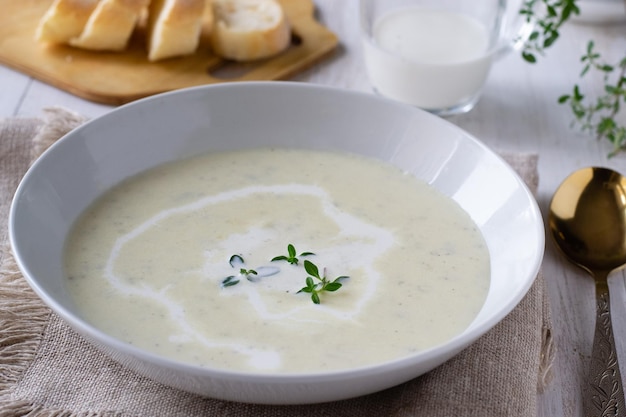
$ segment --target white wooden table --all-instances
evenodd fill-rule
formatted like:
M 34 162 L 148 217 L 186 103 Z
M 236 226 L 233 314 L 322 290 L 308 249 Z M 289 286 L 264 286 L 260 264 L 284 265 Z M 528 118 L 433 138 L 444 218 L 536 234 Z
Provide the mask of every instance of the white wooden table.
M 497 150 L 539 153 L 540 179 L 538 200 L 544 216 L 552 194 L 560 182 L 572 171 L 581 167 L 595 165 L 608 166 L 626 173 L 626 154 L 608 160 L 609 144 L 581 134 L 571 127 L 572 115 L 566 106 L 557 104 L 557 97 L 570 92 L 573 85 L 578 82 L 586 93 L 591 94 L 601 88 L 601 78 L 594 77 L 579 78 L 580 67 L 579 60 L 589 39 L 594 38 L 598 51 L 615 63 L 626 54 L 626 23 L 586 25 L 567 23 L 559 41 L 537 65 L 526 64 L 517 54 L 512 54 L 499 61 L 492 71 L 480 102 L 470 113 L 448 119 Z M 543 269 L 550 297 L 557 351 L 553 380 L 539 398 L 538 416 L 582 416 L 581 401 L 581 381 L 586 373 L 595 321 L 594 287 L 591 279 L 580 270 L 567 263 L 556 251 L 548 238 Z M 320 20 L 338 35 L 342 44 L 334 56 L 295 78 L 295 80 L 371 92 L 363 66 L 357 26 L 357 0 L 316 0 Z M 113 108 L 83 100 L 0 65 L 0 117 L 23 116 L 41 116 L 43 107 L 63 106 L 93 118 L 109 111 Z M 622 375 L 626 375 L 626 273 L 615 273 L 610 282 L 615 336 L 621 361 Z

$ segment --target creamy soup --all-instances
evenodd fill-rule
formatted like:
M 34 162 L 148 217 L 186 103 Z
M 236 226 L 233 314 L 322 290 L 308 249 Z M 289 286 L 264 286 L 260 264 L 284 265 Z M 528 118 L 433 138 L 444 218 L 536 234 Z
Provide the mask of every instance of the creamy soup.
M 386 163 L 346 154 L 282 149 L 267 149 L 208 154 L 158 167 L 126 181 L 106 193 L 85 212 L 72 229 L 66 248 L 67 285 L 82 316 L 96 327 L 128 343 L 180 361 L 233 370 L 282 373 L 326 371 L 365 366 L 402 357 L 447 341 L 464 330 L 473 320 L 484 303 L 489 285 L 489 257 L 485 242 L 475 224 L 457 204 L 428 185 Z M 324 278 L 337 284 L 324 291 L 306 291 Z

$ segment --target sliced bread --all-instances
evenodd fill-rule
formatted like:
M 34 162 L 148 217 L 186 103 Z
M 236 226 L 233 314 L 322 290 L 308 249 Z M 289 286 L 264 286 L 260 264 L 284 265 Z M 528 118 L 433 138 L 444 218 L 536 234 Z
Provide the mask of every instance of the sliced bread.
M 35 35 L 36 40 L 43 42 L 60 43 L 67 43 L 71 39 L 81 34 L 91 14 L 98 4 L 98 0 L 55 0 L 40 20 Z
M 91 14 L 83 30 L 80 35 L 69 40 L 70 45 L 86 49 L 99 50 L 120 51 L 125 49 L 132 33 L 142 12 L 148 5 L 150 0 L 101 0 Z
M 178 56 L 191 54 L 195 52 L 199 43 L 202 28 L 205 5 L 205 0 L 152 0 L 149 8 L 148 27 L 147 32 L 148 58 L 150 62 Z
M 214 23 L 210 38 L 213 51 L 220 56 L 237 61 L 247 61 L 265 58 L 278 54 L 287 48 L 290 42 L 290 27 L 281 4 L 274 0 L 213 0 L 212 3 Z

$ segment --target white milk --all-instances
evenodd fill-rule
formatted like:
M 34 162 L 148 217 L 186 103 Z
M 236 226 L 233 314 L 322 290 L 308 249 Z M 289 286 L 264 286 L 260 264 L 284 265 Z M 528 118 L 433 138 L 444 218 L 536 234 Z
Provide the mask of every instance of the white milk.
M 394 11 L 384 15 L 374 23 L 372 32 L 373 40 L 364 41 L 365 60 L 370 79 L 375 89 L 382 95 L 429 110 L 442 110 L 469 104 L 476 100 L 489 72 L 492 56 L 488 53 L 489 45 L 489 34 L 484 25 L 469 16 L 453 12 L 423 8 L 410 8 Z

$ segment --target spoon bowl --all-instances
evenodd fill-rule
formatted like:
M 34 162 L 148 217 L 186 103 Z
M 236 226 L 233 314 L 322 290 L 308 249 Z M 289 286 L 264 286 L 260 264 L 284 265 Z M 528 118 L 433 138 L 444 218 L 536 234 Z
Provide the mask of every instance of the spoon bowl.
M 589 385 L 584 387 L 583 404 L 587 415 L 603 415 L 626 416 L 626 412 L 622 382 L 611 324 L 609 292 L 607 279 L 610 273 L 626 264 L 626 178 L 617 172 L 606 168 L 591 167 L 578 170 L 565 179 L 555 193 L 550 204 L 549 219 L 549 228 L 556 244 L 569 260 L 589 272 L 596 282 L 596 325 L 593 343 Z

